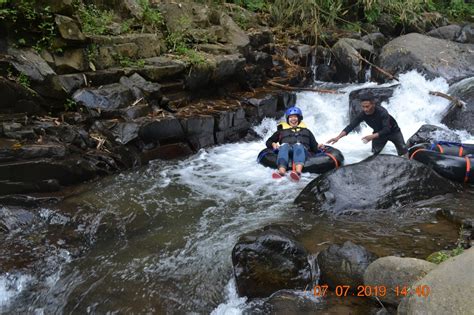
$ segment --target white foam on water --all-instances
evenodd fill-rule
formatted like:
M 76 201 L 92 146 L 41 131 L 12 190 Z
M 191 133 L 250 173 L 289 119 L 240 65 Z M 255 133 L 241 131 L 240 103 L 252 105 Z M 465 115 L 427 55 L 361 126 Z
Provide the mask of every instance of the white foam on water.
M 29 275 L 15 273 L 15 274 L 7 273 L 0 276 L 0 311 L 8 306 L 10 303 L 12 301 L 28 287 L 28 284 L 32 282 L 33 277 Z

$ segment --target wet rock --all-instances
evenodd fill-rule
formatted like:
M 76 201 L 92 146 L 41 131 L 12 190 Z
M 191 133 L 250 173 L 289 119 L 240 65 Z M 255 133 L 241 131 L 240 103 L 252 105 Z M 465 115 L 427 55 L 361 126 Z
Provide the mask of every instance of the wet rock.
M 163 145 L 152 149 L 147 150 L 143 150 L 141 154 L 141 162 L 145 163 L 151 160 L 159 159 L 166 160 L 171 160 L 186 157 L 192 155 L 193 151 L 188 144 L 184 143 L 174 143 L 172 144 Z
M 125 120 L 133 120 L 140 117 L 144 117 L 150 114 L 151 113 L 151 109 L 149 105 L 147 104 L 140 104 L 140 103 L 121 110 L 121 116 L 125 118 Z
M 3 77 L 0 77 L 0 113 L 25 113 L 34 114 L 39 113 L 43 111 L 42 106 L 45 106 L 45 102 L 41 97 L 37 95 L 31 90 L 21 85 L 11 81 Z
M 22 145 L 17 148 L 0 149 L 0 161 L 10 161 L 14 159 L 34 159 L 47 157 L 50 158 L 62 158 L 66 156 L 67 150 L 65 146 L 60 144 L 44 144 L 40 145 L 34 144 L 27 145 Z
M 308 210 L 328 212 L 338 214 L 348 211 L 370 209 L 380 209 L 400 206 L 458 190 L 460 186 L 442 177 L 423 164 L 400 157 L 387 155 L 380 155 L 366 159 L 361 162 L 343 167 L 323 174 L 308 184 L 294 202 Z
M 386 288 L 387 294 L 383 296 L 381 295 L 377 297 L 383 302 L 394 305 L 398 305 L 403 297 L 400 293 L 404 287 L 408 290 L 412 284 L 423 277 L 429 272 L 436 267 L 436 265 L 424 260 L 413 258 L 404 258 L 392 256 L 379 258 L 369 265 L 363 276 L 364 281 L 364 285 L 373 287 L 374 286 L 382 286 Z M 395 290 L 398 286 L 399 290 L 399 294 L 397 295 Z
M 459 135 L 453 131 L 445 128 L 433 125 L 425 124 L 420 127 L 417 132 L 410 137 L 407 141 L 407 147 L 410 147 L 420 143 L 429 143 L 437 141 L 441 141 L 460 142 Z
M 383 47 L 378 59 L 377 65 L 390 73 L 395 75 L 401 73 L 411 70 L 417 70 L 425 74 L 431 79 L 438 77 L 442 77 L 451 82 L 470 76 L 474 76 L 474 56 L 471 52 L 474 48 L 473 44 L 461 44 L 450 41 L 435 38 L 415 33 L 401 36 L 393 40 Z M 375 73 L 377 79 L 382 81 L 387 80 L 385 76 L 379 73 Z
M 287 58 L 294 63 L 298 65 L 301 65 L 306 67 L 309 66 L 311 60 L 311 56 L 313 49 L 313 47 L 308 45 L 300 45 L 296 46 L 291 46 L 287 48 L 286 54 L 286 58 Z
M 64 143 L 71 144 L 79 148 L 84 149 L 95 147 L 95 141 L 91 139 L 87 131 L 78 126 L 76 126 L 65 124 L 57 125 L 53 123 L 52 124 L 36 125 L 34 127 L 38 134 L 42 134 L 45 138 L 57 143 L 59 142 Z
M 268 70 L 272 69 L 273 65 L 273 60 L 271 55 L 264 52 L 255 51 L 251 51 L 253 52 L 250 52 L 248 57 L 248 61 L 261 67 L 266 70 Z
M 48 179 L 46 180 L 35 180 L 19 182 L 15 181 L 7 180 L 0 180 L 0 195 L 15 194 L 33 193 L 40 192 L 52 192 L 59 191 L 61 187 L 57 179 Z
M 447 40 L 454 41 L 458 38 L 461 33 L 461 26 L 453 24 L 451 25 L 443 26 L 439 28 L 433 30 L 427 33 L 426 35 L 438 38 Z
M 77 103 L 88 108 L 95 109 L 99 109 L 102 111 L 109 111 L 127 107 L 132 104 L 135 99 L 131 90 L 119 83 L 115 83 L 98 88 L 88 88 L 79 90 L 74 93 L 73 98 Z
M 128 88 L 133 92 L 135 99 L 143 98 L 150 104 L 156 104 L 156 105 L 160 104 L 162 97 L 161 88 L 161 84 L 149 82 L 136 73 L 129 77 L 123 77 L 120 79 L 120 83 Z
M 250 298 L 270 296 L 273 292 L 283 289 L 303 289 L 311 282 L 311 269 L 307 259 L 307 253 L 300 243 L 296 242 L 289 233 L 279 228 L 268 227 L 240 237 L 232 252 L 232 259 L 238 292 L 240 296 L 246 296 Z
M 21 50 L 16 49 L 12 48 L 8 48 L 8 54 L 10 55 L 15 59 L 10 63 L 16 71 L 25 75 L 34 83 L 39 83 L 43 82 L 47 78 L 56 74 L 52 68 L 48 65 L 46 61 L 33 50 L 27 50 L 29 49 Z
M 113 134 L 115 137 L 115 141 L 119 143 L 124 145 L 138 138 L 139 130 L 140 127 L 139 124 L 127 122 L 125 123 L 117 123 L 117 125 L 111 130 Z
M 337 70 L 335 66 L 334 65 L 320 64 L 317 66 L 316 73 L 316 79 L 321 81 L 330 82 L 335 81 L 335 77 L 337 74 Z
M 363 285 L 363 275 L 369 264 L 376 259 L 375 255 L 366 250 L 363 246 L 357 245 L 347 240 L 342 246 L 335 244 L 333 244 L 318 254 L 317 258 L 317 262 L 320 269 L 320 284 L 326 284 L 333 290 L 339 285 L 349 285 L 354 292 L 359 285 Z
M 245 107 L 246 116 L 250 119 L 255 120 L 261 119 L 265 117 L 271 117 L 276 118 L 278 99 L 277 95 L 268 94 L 260 98 L 251 98 L 242 101 L 249 106 Z
M 452 106 L 444 117 L 441 122 L 447 126 L 452 129 L 466 130 L 472 134 L 474 134 L 474 76 L 463 80 L 451 86 L 449 90 L 448 89 L 448 94 L 457 97 L 467 103 L 462 108 L 458 108 L 457 106 Z
M 352 91 L 349 95 L 349 117 L 351 121 L 359 114 L 362 112 L 361 105 L 361 99 L 367 97 L 372 97 L 377 106 L 384 102 L 388 102 L 390 98 L 393 94 L 395 87 L 385 87 L 383 88 L 365 88 Z
M 368 44 L 372 46 L 376 49 L 380 49 L 381 48 L 387 43 L 388 39 L 381 33 L 371 33 L 362 37 L 361 40 Z
M 263 306 L 263 313 L 268 314 L 312 314 L 318 310 L 320 311 L 324 309 L 324 305 L 322 305 L 319 301 L 315 299 L 311 296 L 312 292 L 307 292 L 303 294 L 288 290 L 280 290 L 271 295 L 268 299 Z
M 459 36 L 456 40 L 457 41 L 461 43 L 463 43 L 474 44 L 474 25 L 472 24 L 468 24 L 463 27 Z
M 152 121 L 144 120 L 140 128 L 139 133 L 140 138 L 146 142 L 153 142 L 170 141 L 168 142 L 176 141 L 185 140 L 185 134 L 182 126 L 180 122 L 177 118 L 171 117 L 167 117 L 162 119 Z
M 54 93 L 60 97 L 57 98 L 66 98 L 71 95 L 77 90 L 81 88 L 85 87 L 86 84 L 85 79 L 83 74 L 67 74 L 65 75 L 61 75 L 55 76 L 51 79 L 52 85 L 51 84 L 52 89 L 58 93 Z M 53 96 L 53 93 L 49 94 Z
M 202 148 L 210 146 L 215 144 L 214 133 L 214 117 L 202 115 L 203 116 L 195 116 L 183 118 L 180 119 L 184 131 L 186 135 L 186 138 L 190 141 L 192 148 L 196 151 Z
M 341 82 L 363 82 L 365 79 L 365 66 L 357 56 L 361 55 L 363 57 L 370 60 L 374 52 L 374 48 L 370 45 L 363 41 L 349 38 L 342 38 L 334 45 L 332 49 L 337 61 L 336 66 L 338 71 L 336 79 Z
M 474 248 L 470 248 L 460 255 L 449 259 L 430 272 L 423 278 L 412 285 L 412 290 L 424 286 L 428 287 L 430 291 L 428 297 L 413 295 L 407 296 L 398 307 L 398 314 L 402 315 L 409 314 L 467 314 L 474 309 L 474 301 L 472 298 L 472 290 L 474 287 L 474 274 L 471 269 L 474 264 Z
M 121 77 L 125 75 L 125 71 L 122 69 L 109 69 L 105 70 L 101 70 L 86 72 L 82 74 L 86 77 L 87 85 L 94 86 L 96 87 L 110 84 L 115 83 L 119 81 Z
M 76 21 L 69 17 L 61 15 L 56 15 L 55 20 L 55 22 L 58 28 L 60 34 L 63 39 L 69 40 L 73 41 L 84 42 L 86 38 L 81 31 Z

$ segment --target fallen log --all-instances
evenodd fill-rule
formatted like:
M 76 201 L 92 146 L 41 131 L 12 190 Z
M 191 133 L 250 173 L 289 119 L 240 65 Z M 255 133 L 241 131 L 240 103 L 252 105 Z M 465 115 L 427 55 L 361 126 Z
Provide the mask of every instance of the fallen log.
M 293 91 L 309 91 L 321 93 L 330 94 L 342 94 L 344 93 L 337 90 L 321 89 L 315 88 L 295 87 L 290 86 L 278 83 L 271 80 L 268 81 L 269 86 L 270 85 L 280 88 L 284 90 Z

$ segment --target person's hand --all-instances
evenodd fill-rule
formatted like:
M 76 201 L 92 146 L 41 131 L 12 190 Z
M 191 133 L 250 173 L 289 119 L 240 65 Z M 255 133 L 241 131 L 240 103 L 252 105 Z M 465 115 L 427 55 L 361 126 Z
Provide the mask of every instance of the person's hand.
M 318 144 L 318 149 L 322 149 L 326 147 L 325 146 L 324 144 Z
M 370 134 L 372 135 L 368 135 L 362 138 L 362 140 L 365 144 L 371 141 L 376 138 L 377 138 L 377 135 L 375 134 Z
M 276 142 L 272 143 L 272 146 L 274 150 L 276 150 L 280 147 L 279 143 L 274 143 Z
M 334 138 L 332 138 L 325 143 L 332 144 L 336 143 L 336 142 L 340 139 L 336 137 Z

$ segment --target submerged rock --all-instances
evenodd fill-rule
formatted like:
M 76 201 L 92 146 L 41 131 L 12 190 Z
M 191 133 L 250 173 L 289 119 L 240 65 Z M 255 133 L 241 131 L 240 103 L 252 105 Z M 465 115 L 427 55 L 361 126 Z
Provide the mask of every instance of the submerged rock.
M 238 291 L 240 296 L 246 296 L 250 298 L 261 297 L 266 297 L 270 295 L 274 292 L 283 289 L 303 289 L 311 282 L 311 269 L 307 257 L 307 252 L 299 242 L 295 241 L 289 233 L 279 228 L 272 227 L 268 227 L 242 236 L 234 247 L 232 253 L 232 258 Z
M 329 288 L 334 289 L 339 285 L 349 285 L 354 292 L 358 286 L 363 284 L 363 276 L 365 271 L 371 262 L 375 260 L 376 256 L 365 249 L 363 246 L 357 245 L 347 240 L 342 246 L 335 244 L 331 245 L 320 253 L 317 258 L 318 265 L 320 269 L 320 284 L 327 284 Z
M 395 206 L 402 206 L 416 201 L 423 200 L 439 195 L 456 191 L 461 187 L 445 179 L 423 164 L 400 157 L 388 155 L 378 155 L 367 159 L 361 162 L 343 167 L 326 173 L 309 183 L 296 199 L 295 202 L 308 210 L 336 213 L 342 213 L 348 210 L 356 210 L 388 208 Z

